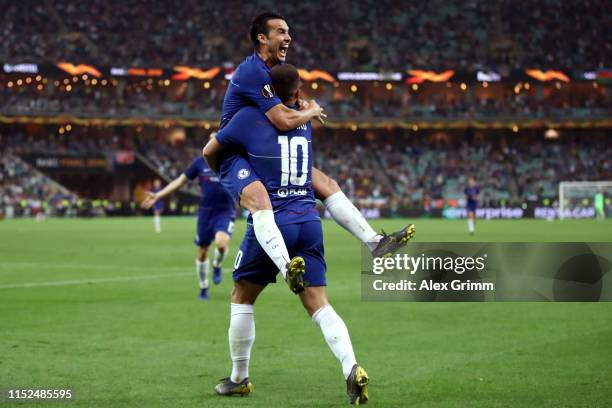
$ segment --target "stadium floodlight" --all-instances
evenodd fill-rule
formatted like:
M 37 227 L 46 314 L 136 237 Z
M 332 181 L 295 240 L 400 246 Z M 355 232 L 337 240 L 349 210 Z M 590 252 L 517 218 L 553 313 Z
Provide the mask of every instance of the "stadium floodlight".
M 605 217 L 605 209 L 606 205 L 605 201 L 612 198 L 612 181 L 571 181 L 569 182 L 560 182 L 559 187 L 559 219 L 569 218 L 571 213 L 576 209 L 588 207 L 589 208 L 595 209 L 595 217 Z M 601 205 L 601 213 L 599 215 L 600 210 L 596 206 Z M 598 201 L 602 202 L 600 204 L 596 203 Z

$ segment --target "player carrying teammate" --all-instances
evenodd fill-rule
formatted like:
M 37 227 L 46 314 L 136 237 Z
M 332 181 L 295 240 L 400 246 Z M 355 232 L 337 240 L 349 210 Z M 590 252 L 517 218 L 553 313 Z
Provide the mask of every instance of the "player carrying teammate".
M 468 179 L 468 185 L 465 187 L 464 192 L 466 200 L 467 219 L 468 229 L 469 234 L 473 235 L 475 231 L 476 211 L 479 198 L 480 190 L 479 186 L 477 185 L 474 177 L 470 176 Z
M 284 63 L 291 40 L 287 23 L 282 16 L 272 13 L 263 13 L 254 18 L 249 35 L 256 50 L 240 64 L 231 78 L 224 100 L 220 128 L 224 128 L 241 108 L 255 105 L 279 131 L 286 131 L 298 128 L 314 118 L 322 121 L 325 116 L 321 107 L 312 99 L 308 104 L 301 102 L 302 110 L 291 109 L 284 105 L 275 93 L 270 76 L 270 69 L 275 66 Z M 275 221 L 267 191 L 245 157 L 235 151 L 227 157 L 223 157 L 213 149 L 203 152 L 213 170 L 220 170 L 221 182 L 240 204 L 252 214 L 254 231 L 258 241 L 294 290 L 300 284 L 294 279 L 302 264 L 298 258 L 290 261 L 285 243 Z M 322 200 L 335 221 L 369 247 L 375 257 L 388 255 L 404 245 L 414 235 L 414 227 L 411 223 L 403 229 L 390 235 L 376 233 L 357 209 L 344 194 L 336 182 L 314 167 L 311 174 L 312 184 L 316 197 Z
M 162 198 L 179 189 L 189 181 L 198 178 L 201 194 L 197 219 L 197 232 L 194 243 L 199 247 L 196 259 L 196 270 L 200 286 L 200 299 L 204 300 L 208 299 L 208 281 L 209 261 L 207 256 L 210 243 L 214 239 L 216 247 L 213 259 L 213 283 L 220 284 L 222 277 L 222 262 L 228 250 L 229 243 L 233 230 L 236 210 L 234 200 L 221 185 L 218 177 L 208 166 L 204 158 L 200 156 L 193 160 L 190 166 L 178 177 L 161 190 L 155 193 L 149 193 L 148 197 L 141 204 L 143 208 L 149 208 L 157 203 Z
M 341 364 L 347 387 L 349 402 L 356 404 L 365 403 L 368 398 L 367 384 L 369 380 L 365 370 L 357 364 L 346 325 L 327 301 L 326 282 L 326 265 L 324 257 L 322 228 L 312 187 L 312 157 L 311 126 L 309 122 L 291 131 L 281 132 L 274 128 L 257 107 L 245 107 L 239 111 L 228 125 L 217 134 L 216 140 L 224 146 L 237 146 L 248 152 L 250 165 L 262 181 L 271 200 L 275 218 L 291 256 L 301 256 L 305 261 L 304 279 L 306 286 L 298 292 L 303 305 L 315 324 L 320 328 L 329 347 Z M 276 281 L 277 268 L 259 244 L 252 224 L 249 223 L 234 265 L 233 278 L 235 282 L 232 296 L 230 328 L 228 333 L 233 366 L 231 375 L 214 388 L 220 395 L 248 394 L 254 389 L 249 379 L 248 366 L 255 335 L 253 303 L 266 285 Z M 274 88 L 283 102 L 296 109 L 298 90 L 300 83 L 298 70 L 287 64 L 272 68 L 271 75 Z

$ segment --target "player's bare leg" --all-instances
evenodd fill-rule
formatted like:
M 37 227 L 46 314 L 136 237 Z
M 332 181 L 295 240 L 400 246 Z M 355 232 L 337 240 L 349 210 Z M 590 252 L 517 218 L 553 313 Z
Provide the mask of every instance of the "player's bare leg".
M 207 257 L 209 246 L 199 246 L 196 258 L 196 273 L 198 278 L 200 290 L 199 296 L 201 300 L 208 300 L 208 283 L 209 261 Z
M 233 395 L 249 395 L 253 390 L 253 386 L 249 379 L 248 366 L 249 368 L 250 355 L 255 338 L 255 333 L 254 310 L 253 306 L 258 296 L 265 287 L 265 286 L 252 283 L 245 280 L 240 280 L 234 284 L 231 299 L 231 313 L 230 326 L 228 333 L 230 352 L 232 363 L 232 371 L 229 377 L 222 379 L 215 387 L 215 391 L 220 395 L 230 396 Z
M 409 224 L 400 230 L 388 235 L 383 232 L 379 234 L 372 228 L 360 212 L 350 201 L 341 190 L 337 182 L 318 169 L 313 167 L 312 172 L 312 182 L 316 197 L 323 202 L 335 221 L 367 246 L 375 257 L 389 256 L 407 243 L 413 236 L 415 232 L 415 228 L 413 224 Z
M 218 231 L 215 235 L 215 248 L 214 255 L 212 263 L 213 267 L 213 282 L 218 285 L 222 279 L 222 263 L 228 251 L 229 244 L 230 240 L 230 235 L 223 231 Z
M 244 188 L 240 195 L 240 205 L 249 211 L 252 215 L 254 232 L 259 243 L 266 253 L 278 268 L 291 289 L 295 293 L 299 293 L 303 289 L 304 285 L 302 276 L 304 271 L 304 260 L 300 257 L 290 258 L 288 252 L 284 239 L 277 225 L 275 220 L 271 202 L 267 191 L 264 186 L 260 181 L 255 181 Z
M 321 330 L 326 342 L 334 355 L 341 364 L 343 373 L 347 386 L 347 392 L 349 403 L 357 405 L 366 403 L 368 399 L 368 387 L 369 379 L 367 374 L 363 368 L 357 364 L 347 327 L 344 322 L 328 302 L 327 294 L 325 286 L 315 286 L 313 287 L 306 287 L 300 295 L 300 298 L 304 307 L 314 322 Z

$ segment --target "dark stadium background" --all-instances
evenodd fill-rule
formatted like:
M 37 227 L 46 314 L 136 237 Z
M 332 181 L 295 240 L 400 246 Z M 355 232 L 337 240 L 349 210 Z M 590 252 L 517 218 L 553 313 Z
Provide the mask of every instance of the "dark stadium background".
M 401 4 L 393 1 L 335 2 L 321 13 L 315 2 L 288 6 L 282 11 L 289 22 L 293 39 L 288 61 L 302 68 L 303 97 L 316 98 L 329 114 L 328 126 L 315 128 L 316 164 L 338 180 L 348 195 L 371 215 L 438 216 L 462 204 L 462 189 L 468 174 L 474 174 L 483 188 L 481 199 L 484 207 L 521 209 L 521 216 L 531 217 L 557 205 L 558 183 L 565 180 L 608 180 L 612 179 L 610 130 L 611 100 L 609 85 L 612 80 L 609 5 L 606 1 L 568 2 L 470 1 L 457 5 L 442 1 Z M 267 3 L 187 1 L 178 6 L 172 2 L 58 2 L 8 2 L 2 16 L 0 147 L 2 151 L 2 206 L 17 216 L 44 211 L 57 215 L 139 214 L 137 203 L 155 177 L 168 181 L 181 173 L 217 126 L 224 92 L 233 69 L 251 50 L 246 33 L 250 18 Z M 193 213 L 196 198 L 194 189 L 176 196 L 166 210 L 173 214 Z

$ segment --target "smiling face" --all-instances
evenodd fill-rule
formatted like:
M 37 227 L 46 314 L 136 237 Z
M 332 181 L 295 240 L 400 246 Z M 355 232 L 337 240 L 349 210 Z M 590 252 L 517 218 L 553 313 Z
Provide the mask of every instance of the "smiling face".
M 287 53 L 291 40 L 289 33 L 289 28 L 286 22 L 281 19 L 271 19 L 267 21 L 267 35 L 263 34 L 258 34 L 258 38 L 260 46 L 259 48 L 261 56 L 268 65 L 273 66 L 285 61 Z

